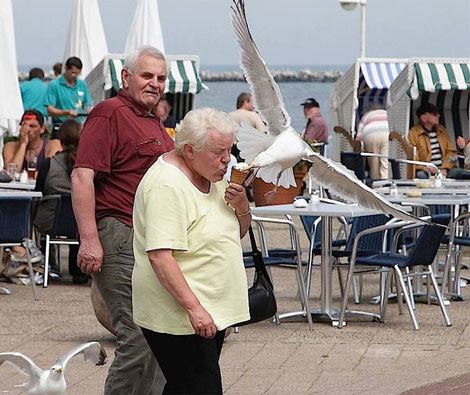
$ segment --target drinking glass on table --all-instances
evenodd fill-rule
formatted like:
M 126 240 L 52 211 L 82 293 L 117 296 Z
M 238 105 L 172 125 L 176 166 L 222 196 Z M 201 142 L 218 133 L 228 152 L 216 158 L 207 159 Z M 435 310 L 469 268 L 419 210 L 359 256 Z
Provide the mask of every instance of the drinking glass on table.
M 30 179 L 34 179 L 36 178 L 37 164 L 37 157 L 34 150 L 28 150 L 26 155 L 27 167 L 28 178 Z
M 8 163 L 7 166 L 7 171 L 13 183 L 14 182 L 15 182 L 16 175 L 18 171 L 18 167 L 16 163 Z

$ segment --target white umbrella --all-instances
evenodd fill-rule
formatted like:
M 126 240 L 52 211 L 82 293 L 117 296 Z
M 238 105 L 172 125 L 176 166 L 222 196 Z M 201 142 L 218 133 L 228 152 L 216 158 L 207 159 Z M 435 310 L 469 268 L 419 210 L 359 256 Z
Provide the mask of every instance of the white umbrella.
M 11 0 L 0 0 L 0 74 L 2 81 L 0 92 L 0 137 L 7 131 L 16 136 L 18 132 L 18 125 L 23 112 L 23 107 L 18 79 L 18 73 L 15 41 L 13 15 Z M 3 162 L 2 155 L 0 155 L 0 165 L 3 169 Z M 3 146 L 3 138 L 0 138 L 0 151 Z
M 67 38 L 64 56 L 64 61 L 73 55 L 80 58 L 83 64 L 81 76 L 84 79 L 91 70 L 108 54 L 108 50 L 102 22 L 98 5 L 97 0 L 75 0 Z
M 165 53 L 158 8 L 157 0 L 139 0 L 137 6 L 133 21 L 127 38 L 124 53 L 128 54 L 142 45 L 152 45 L 163 53 Z

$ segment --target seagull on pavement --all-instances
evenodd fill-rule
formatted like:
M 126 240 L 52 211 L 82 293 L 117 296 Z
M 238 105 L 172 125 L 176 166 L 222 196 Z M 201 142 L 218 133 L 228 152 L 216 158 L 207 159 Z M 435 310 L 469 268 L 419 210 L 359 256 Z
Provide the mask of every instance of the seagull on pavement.
M 394 206 L 363 183 L 359 181 L 352 171 L 314 151 L 310 147 L 300 136 L 291 125 L 291 119 L 285 107 L 279 88 L 254 42 L 247 23 L 244 0 L 233 0 L 231 11 L 232 22 L 240 48 L 241 56 L 241 66 L 252 91 L 254 101 L 261 116 L 267 123 L 267 134 L 259 131 L 243 123 L 237 132 L 238 147 L 240 151 L 240 156 L 246 160 L 251 168 L 256 169 L 256 176 L 269 183 L 275 183 L 275 188 L 266 198 L 272 200 L 278 185 L 288 188 L 296 185 L 293 173 L 292 167 L 302 159 L 310 161 L 314 164 L 310 170 L 310 176 L 319 184 L 338 194 L 344 199 L 351 202 L 355 202 L 364 207 L 379 211 L 407 221 L 424 222 L 417 218 Z
M 105 364 L 107 355 L 103 347 L 97 342 L 89 342 L 80 345 L 74 348 L 57 360 L 51 368 L 47 370 L 43 370 L 36 365 L 29 357 L 17 352 L 12 352 L 0 353 L 0 365 L 6 362 L 10 364 L 23 374 L 29 376 L 30 381 L 19 386 L 25 387 L 28 391 L 28 395 L 60 395 L 65 394 L 67 388 L 65 378 L 66 365 L 75 355 L 83 354 L 86 362 L 93 363 L 99 366 Z

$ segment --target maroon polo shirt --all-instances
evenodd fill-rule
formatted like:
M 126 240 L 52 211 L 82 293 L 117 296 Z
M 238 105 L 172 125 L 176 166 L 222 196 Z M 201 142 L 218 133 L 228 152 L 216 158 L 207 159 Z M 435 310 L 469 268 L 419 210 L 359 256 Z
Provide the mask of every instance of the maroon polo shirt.
M 173 149 L 174 145 L 173 141 L 168 135 L 159 119 L 141 110 L 124 91 L 120 90 L 116 97 L 103 101 L 93 108 L 84 125 L 79 144 L 74 168 L 88 168 L 97 171 L 94 183 L 95 187 L 96 215 L 97 219 L 109 216 L 113 217 L 132 227 L 132 214 L 135 192 L 140 181 L 147 170 L 157 159 L 160 155 Z

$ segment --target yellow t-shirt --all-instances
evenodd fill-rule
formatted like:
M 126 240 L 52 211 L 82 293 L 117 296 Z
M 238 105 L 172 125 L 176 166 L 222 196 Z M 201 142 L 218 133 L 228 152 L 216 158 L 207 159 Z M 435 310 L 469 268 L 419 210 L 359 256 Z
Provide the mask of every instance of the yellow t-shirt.
M 135 264 L 132 277 L 133 301 L 133 312 L 134 320 L 138 325 L 157 332 L 177 335 L 194 334 L 187 312 L 180 306 L 176 300 L 161 284 L 148 259 L 147 251 L 159 249 L 174 249 L 173 254 L 189 286 L 200 302 L 214 320 L 217 330 L 221 330 L 231 325 L 249 319 L 248 297 L 246 275 L 243 263 L 239 224 L 232 208 L 227 205 L 223 198 L 227 184 L 226 180 L 211 184 L 210 192 L 206 194 L 198 190 L 178 168 L 165 162 L 162 155 L 147 172 L 142 179 L 136 191 L 133 215 Z

